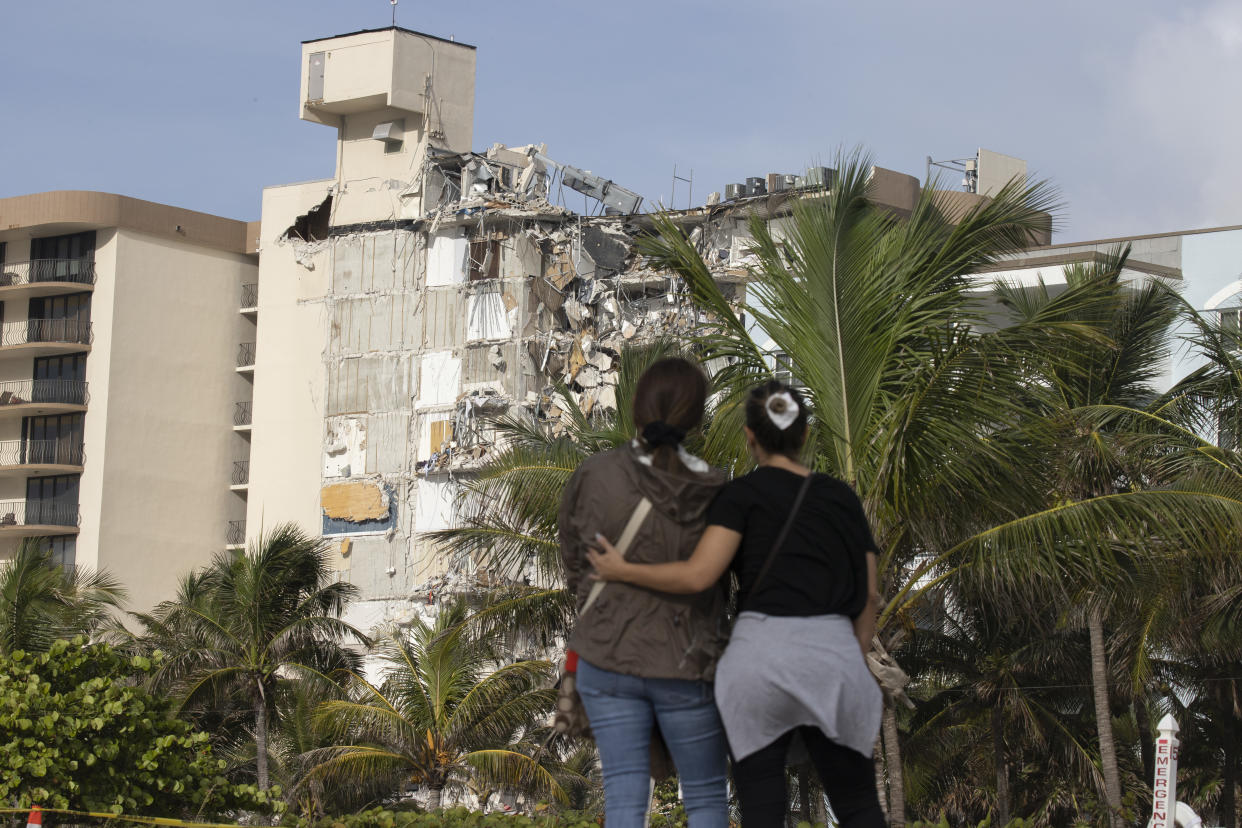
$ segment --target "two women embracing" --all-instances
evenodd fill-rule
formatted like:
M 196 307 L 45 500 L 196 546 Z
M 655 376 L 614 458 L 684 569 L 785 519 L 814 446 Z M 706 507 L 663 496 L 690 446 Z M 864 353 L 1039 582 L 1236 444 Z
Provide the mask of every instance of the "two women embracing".
M 683 439 L 702 423 L 708 390 L 706 375 L 687 359 L 667 358 L 654 363 L 637 382 L 632 411 L 638 435 L 624 446 L 591 457 L 578 468 L 564 493 L 558 520 L 562 558 L 580 613 L 569 647 L 578 657 L 576 684 L 598 746 L 603 774 L 607 828 L 645 827 L 651 796 L 650 746 L 654 735 L 662 738 L 676 766 L 690 828 L 723 828 L 728 825 L 728 760 L 733 762 L 733 781 L 746 828 L 783 827 L 788 810 L 785 776 L 786 758 L 794 741 L 810 755 L 841 828 L 877 828 L 885 824 L 875 787 L 872 753 L 880 725 L 882 696 L 863 659 L 874 632 L 878 602 L 875 544 L 858 496 L 843 481 L 811 471 L 802 461 L 809 411 L 798 391 L 774 380 L 753 389 L 746 403 L 746 442 L 757 468 L 733 480 L 683 448 Z M 726 618 L 727 575 L 731 570 L 738 577 L 738 613 L 730 633 Z M 624 550 L 614 548 L 625 534 Z

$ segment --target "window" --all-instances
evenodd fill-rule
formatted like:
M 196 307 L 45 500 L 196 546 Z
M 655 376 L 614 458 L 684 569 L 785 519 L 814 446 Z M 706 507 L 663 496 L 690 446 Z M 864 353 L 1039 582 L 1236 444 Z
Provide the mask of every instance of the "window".
M 40 297 L 29 299 L 29 319 L 63 319 L 85 321 L 90 321 L 90 293 L 78 293 L 51 297 Z
M 501 253 L 501 239 L 496 239 L 471 240 L 470 245 L 469 280 L 474 281 L 498 278 Z
M 27 501 L 49 501 L 78 503 L 78 490 L 80 477 L 76 475 L 63 475 L 49 477 L 27 478 L 27 490 L 26 497 Z
M 48 537 L 45 541 L 46 547 L 51 551 L 53 565 L 60 566 L 67 569 L 76 566 L 76 536 L 72 535 Z
M 76 474 L 50 477 L 28 478 L 26 492 L 26 523 L 31 524 L 76 526 L 79 504 L 79 478 Z
M 793 367 L 791 358 L 787 353 L 778 351 L 774 355 L 774 377 L 778 380 L 794 388 L 801 388 L 805 385 L 799 381 L 793 374 Z
M 32 342 L 60 342 L 88 344 L 91 338 L 90 319 L 90 293 L 82 293 L 30 299 L 27 324 L 27 341 Z
M 94 230 L 81 233 L 32 239 L 30 259 L 50 259 L 69 260 L 73 259 L 93 261 L 96 235 Z
M 81 233 L 32 239 L 30 259 L 38 264 L 31 264 L 30 281 L 68 281 L 93 280 L 93 267 L 96 237 L 95 230 Z
M 1234 308 L 1218 311 L 1220 326 L 1223 332 L 1236 335 L 1242 330 L 1242 309 Z
M 49 416 L 28 417 L 23 420 L 23 462 L 31 464 L 81 465 L 83 458 L 83 438 L 84 416 L 80 413 Z
M 86 354 L 71 354 L 62 356 L 41 357 L 34 359 L 34 380 L 55 380 L 86 381 Z

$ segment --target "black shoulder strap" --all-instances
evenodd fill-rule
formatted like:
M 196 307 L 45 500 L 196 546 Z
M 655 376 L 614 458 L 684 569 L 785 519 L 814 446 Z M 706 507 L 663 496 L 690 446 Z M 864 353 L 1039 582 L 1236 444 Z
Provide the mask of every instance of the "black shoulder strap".
M 779 550 L 785 541 L 788 535 L 797 514 L 808 490 L 814 473 L 810 472 L 806 476 L 797 494 L 790 512 L 757 577 L 755 582 L 751 588 L 751 595 L 755 593 L 767 574 L 773 563 Z

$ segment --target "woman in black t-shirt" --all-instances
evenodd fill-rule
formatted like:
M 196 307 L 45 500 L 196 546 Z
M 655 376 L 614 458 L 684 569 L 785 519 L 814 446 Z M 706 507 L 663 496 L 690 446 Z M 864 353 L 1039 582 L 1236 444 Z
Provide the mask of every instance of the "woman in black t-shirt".
M 604 538 L 597 538 L 602 552 L 588 553 L 600 579 L 623 581 L 662 592 L 693 593 L 712 587 L 730 566 L 739 574 L 739 615 L 728 646 L 717 668 L 715 692 L 731 750 L 743 820 L 746 827 L 783 825 L 788 808 L 785 780 L 785 757 L 795 734 L 800 735 L 818 771 L 841 828 L 880 828 L 884 823 L 875 786 L 871 756 L 879 728 L 883 700 L 863 660 L 874 633 L 878 604 L 875 545 L 860 501 L 848 485 L 827 475 L 814 474 L 798 460 L 807 432 L 807 409 L 797 392 L 774 380 L 754 390 L 747 402 L 747 444 L 759 468 L 724 487 L 709 509 L 706 530 L 689 561 L 647 565 L 626 562 Z

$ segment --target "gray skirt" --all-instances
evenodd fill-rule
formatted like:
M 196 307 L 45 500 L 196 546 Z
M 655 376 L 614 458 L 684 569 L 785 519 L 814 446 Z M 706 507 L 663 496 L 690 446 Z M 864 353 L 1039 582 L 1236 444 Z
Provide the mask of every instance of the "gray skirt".
M 716 700 L 734 759 L 741 759 L 769 745 L 787 731 L 803 725 L 818 727 L 830 740 L 870 757 L 879 732 L 882 709 L 882 694 L 865 663 L 850 620 L 844 616 L 784 617 L 744 611 L 739 617 L 717 669 L 715 685 Z

